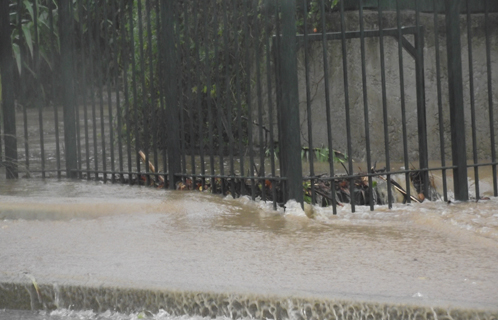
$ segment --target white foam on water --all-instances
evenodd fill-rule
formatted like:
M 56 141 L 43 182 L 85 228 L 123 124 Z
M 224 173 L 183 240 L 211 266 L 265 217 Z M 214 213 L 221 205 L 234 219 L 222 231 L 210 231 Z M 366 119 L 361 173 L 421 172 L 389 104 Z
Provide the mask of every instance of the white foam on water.
M 145 311 L 127 314 L 118 312 L 114 312 L 109 310 L 105 312 L 99 313 L 92 310 L 74 310 L 62 308 L 60 309 L 49 311 L 32 311 L 10 310 L 0 310 L 0 319 L 3 320 L 56 320 L 201 320 L 212 319 L 207 317 L 203 317 L 199 315 L 189 315 L 177 316 L 171 315 L 166 311 L 161 309 L 156 313 Z M 216 317 L 217 320 L 229 320 L 232 318 L 224 317 Z
M 79 311 L 67 309 L 59 309 L 52 311 L 41 311 L 40 315 L 48 317 L 47 320 L 71 320 L 75 319 L 82 320 L 140 320 L 144 319 L 157 320 L 204 320 L 208 318 L 197 315 L 192 316 L 188 315 L 178 316 L 170 315 L 167 311 L 160 309 L 156 314 L 149 311 L 145 311 L 127 314 L 118 312 L 108 311 L 101 313 L 94 312 L 93 310 L 87 310 Z M 228 320 L 231 318 L 223 317 L 215 317 L 219 320 Z

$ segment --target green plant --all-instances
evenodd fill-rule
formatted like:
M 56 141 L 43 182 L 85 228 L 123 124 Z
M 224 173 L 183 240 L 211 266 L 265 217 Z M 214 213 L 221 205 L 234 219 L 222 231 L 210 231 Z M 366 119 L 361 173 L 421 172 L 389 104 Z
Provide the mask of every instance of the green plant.
M 309 203 L 307 204 L 312 204 L 311 184 L 311 181 L 309 180 L 305 180 L 303 183 L 303 196 L 304 202 Z
M 329 147 L 323 147 L 323 146 L 319 148 L 313 148 L 313 151 L 314 155 L 318 162 L 328 162 L 330 157 Z M 347 155 L 341 152 L 334 150 L 332 150 L 333 161 L 336 163 L 345 163 L 348 159 Z M 303 147 L 301 152 L 301 156 L 302 160 L 308 160 L 308 162 L 311 155 L 310 151 L 308 147 Z
M 52 10 L 52 17 L 53 25 L 57 25 L 58 17 L 58 13 L 56 4 L 54 0 L 39 0 L 31 1 L 25 0 L 11 3 L 10 6 L 12 14 L 10 15 L 11 23 L 14 27 L 11 34 L 13 52 L 19 74 L 23 73 L 21 67 L 22 59 L 22 51 L 29 53 L 23 58 L 31 60 L 35 59 L 35 54 L 38 54 L 48 66 L 52 70 L 51 61 L 49 57 L 52 50 L 59 50 L 59 40 L 57 28 L 51 27 L 50 14 L 49 10 Z M 50 39 L 52 35 L 55 39 L 56 48 L 49 47 L 51 43 Z M 24 65 L 31 73 L 35 73 L 26 62 Z

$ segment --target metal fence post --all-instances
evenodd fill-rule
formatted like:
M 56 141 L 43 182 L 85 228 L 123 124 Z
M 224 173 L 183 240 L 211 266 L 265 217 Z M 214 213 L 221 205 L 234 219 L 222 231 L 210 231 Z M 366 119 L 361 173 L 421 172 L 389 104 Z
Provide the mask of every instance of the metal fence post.
M 77 170 L 77 155 L 76 132 L 75 109 L 74 103 L 76 99 L 73 81 L 74 80 L 73 69 L 73 53 L 71 37 L 73 36 L 71 26 L 72 13 L 70 9 L 70 5 L 69 1 L 63 0 L 58 0 L 59 10 L 60 24 L 59 28 L 60 32 L 60 47 L 61 61 L 62 83 L 63 93 L 62 97 L 64 128 L 65 156 L 66 164 L 66 174 L 68 178 L 77 178 L 77 172 L 72 170 Z
M 2 104 L 3 112 L 4 135 L 5 149 L 5 156 L 6 178 L 11 179 L 18 178 L 16 129 L 15 118 L 15 109 L 13 75 L 15 65 L 12 53 L 11 30 L 9 19 L 9 1 L 1 0 L 0 3 L 0 55 L 1 95 L 0 100 Z
M 293 199 L 301 203 L 303 202 L 303 183 L 301 155 L 298 85 L 297 66 L 296 23 L 295 19 L 296 7 L 296 0 L 285 0 L 281 2 L 282 34 L 279 56 L 280 60 L 281 108 L 281 134 L 279 138 L 282 176 L 287 177 L 285 193 L 285 200 Z
M 174 8 L 175 0 L 161 1 L 161 24 L 162 32 L 160 36 L 160 44 L 162 55 L 163 80 L 162 85 L 165 93 L 166 115 L 166 126 L 167 138 L 166 143 L 168 162 L 168 180 L 170 189 L 175 189 L 175 182 L 179 179 L 174 175 L 181 172 L 180 125 L 179 127 L 180 117 L 180 107 L 178 103 L 177 90 L 179 75 L 177 75 L 177 65 L 175 47 L 175 27 L 174 29 L 175 15 Z
M 467 168 L 466 144 L 464 114 L 463 91 L 462 60 L 461 59 L 460 16 L 459 18 L 461 0 L 445 0 L 446 10 L 446 24 L 447 46 L 448 68 L 448 79 L 450 112 L 452 153 L 453 166 L 457 166 L 453 171 L 455 200 L 468 201 Z
M 416 56 L 415 60 L 416 72 L 416 85 L 417 107 L 417 118 L 419 150 L 419 169 L 426 169 L 429 167 L 428 154 L 427 129 L 426 112 L 425 89 L 424 62 L 423 50 L 424 48 L 424 28 L 417 26 L 418 28 L 415 37 Z M 420 171 L 420 174 L 424 183 L 423 190 L 421 190 L 425 197 L 429 197 L 429 171 Z

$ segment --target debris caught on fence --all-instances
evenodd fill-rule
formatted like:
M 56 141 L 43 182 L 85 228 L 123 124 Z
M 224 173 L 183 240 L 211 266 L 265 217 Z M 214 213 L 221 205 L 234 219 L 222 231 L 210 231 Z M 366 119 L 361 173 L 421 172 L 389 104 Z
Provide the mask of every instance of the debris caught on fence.
M 138 153 L 143 163 L 146 164 L 147 161 L 146 156 L 143 151 L 140 150 Z M 155 167 L 150 160 L 148 163 L 149 169 L 151 173 L 156 173 L 156 171 Z M 163 187 L 164 187 L 165 181 L 163 176 L 159 175 L 157 175 L 158 178 L 161 184 L 159 185 Z M 149 176 L 149 178 L 151 181 L 154 179 L 150 179 L 150 175 L 146 175 L 142 177 L 146 179 L 148 179 L 145 177 Z
M 387 189 L 388 179 L 385 174 L 386 168 L 376 170 L 374 165 L 370 172 L 377 175 L 372 177 L 372 184 L 369 183 L 368 174 L 361 171 L 352 177 L 348 174 L 343 177 L 339 176 L 330 177 L 327 173 L 304 178 L 303 189 L 305 202 L 325 207 L 335 204 L 341 206 L 354 202 L 355 205 L 370 205 L 370 201 L 374 205 L 386 205 L 389 201 Z M 204 191 L 224 195 L 230 195 L 235 198 L 246 195 L 265 200 L 274 200 L 274 194 L 277 203 L 283 206 L 284 198 L 281 180 L 268 178 L 260 178 L 256 175 L 254 179 L 246 178 L 219 178 L 185 177 L 175 185 L 175 190 L 189 190 Z M 425 184 L 424 177 L 420 172 L 413 172 L 408 176 L 416 194 L 409 194 L 395 179 L 389 178 L 390 185 L 392 189 L 391 196 L 391 203 L 396 202 L 394 193 L 399 193 L 403 198 L 403 203 L 408 202 L 408 197 L 412 202 L 419 203 L 425 201 L 423 190 Z M 156 167 L 148 160 L 150 175 L 146 174 L 138 175 L 137 184 L 146 184 L 147 177 L 151 185 L 159 188 L 168 187 L 168 182 L 159 174 L 157 179 L 151 179 L 151 175 L 156 173 Z M 429 200 L 437 200 L 441 198 L 435 187 L 434 180 L 430 176 L 429 181 Z M 139 155 L 144 164 L 146 163 L 146 156 L 143 151 L 139 151 Z M 343 154 L 338 153 L 334 156 Z

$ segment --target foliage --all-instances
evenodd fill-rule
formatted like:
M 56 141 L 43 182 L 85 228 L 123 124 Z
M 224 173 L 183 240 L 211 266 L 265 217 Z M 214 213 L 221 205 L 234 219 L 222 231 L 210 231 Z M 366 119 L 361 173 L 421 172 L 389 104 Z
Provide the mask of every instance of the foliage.
M 129 120 L 123 123 L 119 131 L 138 139 L 139 145 L 143 147 L 155 139 L 160 149 L 165 140 L 163 118 L 168 102 L 164 101 L 164 77 L 177 77 L 179 101 L 182 107 L 182 125 L 185 147 L 196 151 L 209 146 L 228 151 L 228 145 L 232 145 L 236 153 L 244 152 L 250 142 L 249 136 L 251 113 L 251 101 L 256 93 L 255 74 L 257 68 L 263 74 L 275 72 L 267 69 L 266 63 L 254 64 L 255 57 L 263 58 L 268 50 L 279 19 L 273 0 L 216 0 L 194 1 L 181 0 L 175 2 L 175 45 L 178 55 L 178 72 L 174 75 L 161 75 L 161 54 L 159 48 L 160 9 L 158 0 L 97 0 L 93 1 L 71 0 L 69 4 L 73 14 L 71 25 L 62 27 L 71 29 L 75 58 L 74 71 L 75 87 L 80 95 L 101 95 L 103 86 L 115 85 L 127 95 L 127 107 L 122 109 L 120 116 Z M 18 75 L 17 96 L 30 99 L 19 103 L 29 105 L 41 99 L 46 103 L 50 101 L 57 103 L 60 93 L 60 60 L 59 9 L 57 0 L 19 0 L 10 2 L 11 36 Z M 302 29 L 305 11 L 309 26 L 318 25 L 322 18 L 321 0 L 305 0 L 297 11 L 297 26 Z M 325 13 L 333 9 L 338 0 L 324 0 Z M 97 90 L 83 90 L 88 87 Z
M 150 141 L 156 141 L 156 147 L 164 148 L 165 135 L 164 124 L 160 122 L 168 103 L 160 99 L 164 94 L 162 81 L 164 77 L 174 76 L 178 85 L 179 102 L 182 107 L 181 123 L 184 147 L 195 152 L 208 148 L 219 148 L 228 153 L 229 145 L 237 153 L 243 153 L 248 146 L 251 114 L 251 102 L 257 90 L 255 80 L 256 67 L 263 74 L 275 72 L 267 69 L 263 61 L 259 66 L 254 63 L 256 56 L 264 57 L 276 28 L 278 17 L 271 0 L 235 0 L 176 1 L 174 10 L 176 18 L 175 38 L 178 60 L 178 72 L 174 75 L 161 75 L 160 56 L 158 31 L 161 21 L 157 15 L 160 10 L 155 1 L 133 1 L 126 18 L 125 32 L 120 35 L 133 50 L 123 56 L 128 62 L 124 68 L 128 95 L 128 105 L 134 107 L 123 111 L 122 117 L 135 120 L 127 123 L 125 132 L 134 139 L 137 134 L 139 147 L 144 148 L 150 145 Z M 302 28 L 305 11 L 310 26 L 319 25 L 322 17 L 321 0 L 306 0 L 306 10 L 297 10 L 297 26 Z M 324 0 L 325 14 L 335 7 L 337 0 Z
M 182 125 L 185 148 L 199 150 L 209 147 L 222 148 L 226 151 L 230 142 L 241 153 L 241 146 L 236 145 L 235 141 L 245 141 L 244 145 L 248 144 L 248 122 L 242 118 L 249 118 L 250 89 L 254 84 L 250 81 L 251 67 L 247 62 L 263 51 L 263 30 L 258 29 L 257 25 L 264 26 L 262 6 L 248 8 L 252 4 L 248 1 L 209 0 L 196 3 L 192 1 L 180 1 L 175 4 L 175 39 L 178 56 L 177 74 L 171 75 L 177 78 L 179 102 L 182 106 Z M 130 62 L 126 69 L 126 84 L 129 91 L 128 102 L 135 107 L 126 111 L 123 117 L 134 118 L 135 122 L 129 123 L 128 132 L 138 132 L 140 146 L 156 139 L 158 147 L 163 147 L 162 143 L 165 139 L 163 127 L 157 120 L 169 103 L 158 98 L 164 95 L 161 72 L 158 32 L 160 22 L 156 14 L 159 8 L 152 7 L 144 7 L 140 1 L 133 1 L 133 6 L 126 24 L 126 40 L 133 48 L 131 55 L 125 57 Z
M 308 21 L 308 32 L 316 32 L 322 29 L 322 16 L 324 11 L 326 16 L 330 12 L 335 11 L 339 0 L 305 0 L 304 3 L 299 0 L 297 0 L 298 4 L 298 12 L 296 22 L 298 29 L 298 33 L 304 33 L 304 21 Z M 304 16 L 306 13 L 306 17 Z
M 54 0 L 36 0 L 34 1 L 25 0 L 21 1 L 14 1 L 9 4 L 12 48 L 17 71 L 16 76 L 17 81 L 22 82 L 22 86 L 16 84 L 17 95 L 23 99 L 22 104 L 32 104 L 39 99 L 46 98 L 46 94 L 50 91 L 48 86 L 53 75 L 53 65 L 51 57 L 52 52 L 58 49 L 58 36 L 55 28 L 51 28 L 51 20 L 55 25 L 57 22 L 57 12 Z M 23 87 L 24 92 L 20 92 Z
M 58 33 L 55 28 L 51 28 L 49 18 L 49 10 L 52 10 L 52 15 L 55 26 L 58 20 L 58 12 L 54 0 L 36 0 L 33 2 L 26 0 L 17 3 L 14 2 L 10 4 L 12 14 L 10 15 L 11 23 L 14 27 L 11 34 L 14 56 L 19 74 L 22 74 L 21 62 L 22 64 L 21 50 L 26 51 L 28 54 L 24 57 L 33 60 L 35 57 L 35 50 L 37 50 L 40 56 L 48 66 L 52 69 L 50 60 L 48 57 L 51 50 L 59 50 Z M 51 40 L 52 35 L 55 38 L 56 48 L 50 48 Z M 29 68 L 29 63 L 27 60 L 24 65 Z M 38 47 L 35 46 L 38 42 Z
M 68 2 L 72 14 L 71 25 L 59 26 L 59 9 L 57 0 L 20 0 L 11 2 L 9 6 L 10 12 L 11 36 L 13 53 L 17 68 L 16 81 L 16 95 L 22 99 L 21 104 L 31 106 L 42 100 L 46 103 L 50 101 L 57 103 L 60 95 L 60 68 L 59 64 L 60 58 L 60 28 L 71 28 L 73 46 L 75 46 L 75 62 L 82 62 L 83 55 L 95 60 L 101 58 L 88 50 L 88 41 L 94 41 L 94 49 L 113 45 L 108 41 L 104 42 L 102 28 L 106 25 L 103 21 L 111 22 L 110 9 L 107 16 L 103 17 L 102 8 L 127 2 L 116 0 L 104 0 L 90 1 L 72 0 Z M 74 65 L 76 88 L 82 88 L 81 72 L 84 67 L 87 73 L 106 74 L 105 72 L 90 70 L 88 66 L 80 63 Z M 100 28 L 100 37 L 95 31 Z M 88 85 L 96 85 L 90 81 Z M 111 28 L 117 32 L 118 28 Z M 89 29 L 94 31 L 89 33 Z
M 312 156 L 319 162 L 328 162 L 330 157 L 330 149 L 327 147 L 322 146 L 322 147 L 317 148 L 313 148 L 313 152 L 311 154 L 309 148 L 305 147 L 302 148 L 301 154 L 301 158 L 304 160 L 309 160 L 309 157 Z M 332 150 L 332 154 L 333 160 L 336 163 L 345 163 L 348 159 L 347 155 L 341 152 L 334 150 Z

